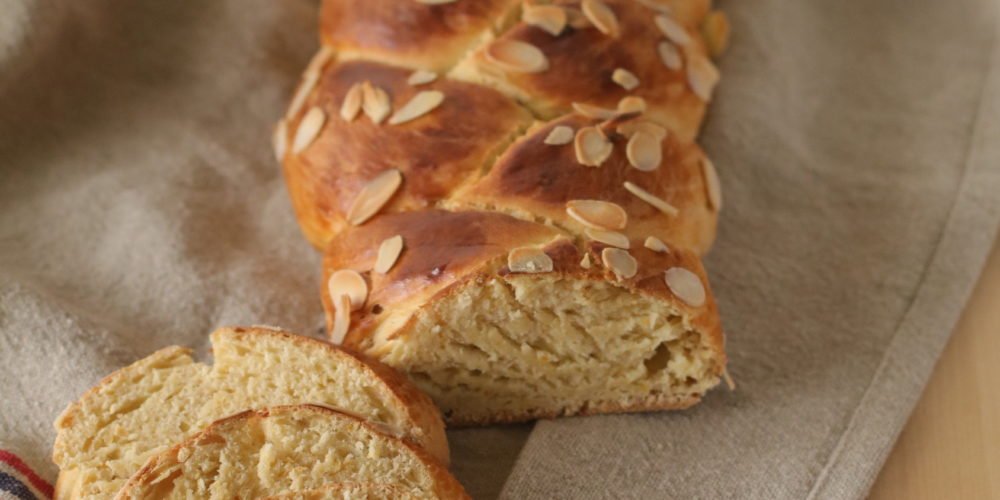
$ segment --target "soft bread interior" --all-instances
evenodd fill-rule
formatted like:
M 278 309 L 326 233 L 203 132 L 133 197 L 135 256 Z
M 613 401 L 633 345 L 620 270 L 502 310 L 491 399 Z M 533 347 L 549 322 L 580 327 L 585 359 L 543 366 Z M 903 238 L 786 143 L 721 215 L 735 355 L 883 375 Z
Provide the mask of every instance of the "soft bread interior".
M 418 311 L 397 337 L 376 348 L 386 362 L 408 372 L 417 384 L 434 398 L 451 423 L 467 424 L 605 411 L 633 411 L 686 407 L 696 402 L 704 392 L 718 383 L 723 364 L 708 338 L 690 324 L 690 319 L 666 301 L 637 294 L 611 282 L 542 275 L 510 275 L 465 283 Z
M 344 353 L 332 353 L 315 341 L 284 335 L 244 335 L 225 329 L 213 334 L 214 366 L 194 362 L 186 348 L 167 348 L 115 373 L 65 412 L 56 423 L 58 434 L 53 458 L 63 471 L 59 483 L 60 497 L 79 498 L 109 498 L 151 456 L 215 420 L 246 409 L 288 404 L 315 403 L 336 407 L 399 430 L 419 443 L 431 443 L 430 434 L 443 433 L 443 429 L 418 429 L 385 383 L 364 370 L 362 363 Z M 444 448 L 432 450 L 444 461 L 448 457 L 443 435 L 436 438 Z
M 331 483 L 347 481 L 388 483 L 403 491 L 457 498 L 462 496 L 450 477 L 428 456 L 421 456 L 417 448 L 391 436 L 382 433 L 358 419 L 330 410 L 309 406 L 276 408 L 257 412 L 248 412 L 216 422 L 197 435 L 152 458 L 128 483 L 118 495 L 118 499 L 141 499 L 198 498 L 215 499 L 254 498 L 317 489 Z

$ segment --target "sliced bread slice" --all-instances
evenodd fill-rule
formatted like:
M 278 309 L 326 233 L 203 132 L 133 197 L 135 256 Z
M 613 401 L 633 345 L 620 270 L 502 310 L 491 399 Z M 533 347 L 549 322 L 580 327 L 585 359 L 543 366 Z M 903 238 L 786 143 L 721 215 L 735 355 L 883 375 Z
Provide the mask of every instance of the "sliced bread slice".
M 290 492 L 266 497 L 261 500 L 420 500 L 428 497 L 408 491 L 401 487 L 396 485 L 372 483 L 345 482 L 325 485 L 321 488 L 296 492 Z
M 390 484 L 407 494 L 425 498 L 456 499 L 468 498 L 463 488 L 440 463 L 418 446 L 386 433 L 380 428 L 354 416 L 316 405 L 295 405 L 242 412 L 215 422 L 197 434 L 153 456 L 128 481 L 115 498 L 122 500 L 192 498 L 229 499 L 236 498 L 255 498 L 315 490 L 328 484 L 345 481 Z
M 338 408 L 395 429 L 447 465 L 448 447 L 440 414 L 429 398 L 389 367 L 327 343 L 260 326 L 217 329 L 212 335 L 214 365 L 195 363 L 188 348 L 168 347 L 108 376 L 65 411 L 54 424 L 58 432 L 52 457 L 61 470 L 56 488 L 58 498 L 110 498 L 149 457 L 218 419 L 248 409 L 290 404 L 315 403 Z

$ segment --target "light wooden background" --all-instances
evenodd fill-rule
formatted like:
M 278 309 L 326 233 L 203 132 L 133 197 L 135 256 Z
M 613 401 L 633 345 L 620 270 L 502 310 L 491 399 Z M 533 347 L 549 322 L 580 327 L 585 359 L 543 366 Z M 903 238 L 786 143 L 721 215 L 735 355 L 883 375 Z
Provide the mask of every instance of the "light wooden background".
M 871 492 L 870 500 L 1000 499 L 1000 241 L 998 241 L 974 293 L 923 395 Z

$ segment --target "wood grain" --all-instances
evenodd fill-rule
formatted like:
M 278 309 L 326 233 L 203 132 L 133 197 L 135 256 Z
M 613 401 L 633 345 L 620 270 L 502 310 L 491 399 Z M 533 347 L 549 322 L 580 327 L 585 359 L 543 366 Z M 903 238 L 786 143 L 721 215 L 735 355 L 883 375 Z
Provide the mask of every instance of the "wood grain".
M 939 362 L 922 398 L 905 428 L 870 494 L 872 500 L 905 499 L 909 500 L 938 499 L 1000 499 L 1000 242 L 997 243 L 958 326 Z

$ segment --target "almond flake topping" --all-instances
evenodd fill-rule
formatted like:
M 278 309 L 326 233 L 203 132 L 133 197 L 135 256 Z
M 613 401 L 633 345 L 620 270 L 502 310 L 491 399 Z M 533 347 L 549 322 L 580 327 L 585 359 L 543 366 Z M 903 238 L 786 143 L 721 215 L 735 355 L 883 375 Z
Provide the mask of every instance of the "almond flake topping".
M 361 191 L 354 200 L 347 214 L 347 220 L 352 225 L 358 225 L 362 224 L 376 214 L 391 198 L 398 189 L 402 181 L 402 176 L 399 170 L 390 169 L 383 172 L 370 181 Z
M 627 90 L 630 91 L 638 87 L 640 82 L 635 74 L 623 68 L 616 68 L 612 74 L 612 80 Z
M 618 20 L 612 9 L 600 0 L 583 0 L 581 3 L 581 8 L 584 14 L 591 23 L 600 31 L 606 35 L 614 37 L 618 37 L 620 33 L 620 28 Z
M 664 253 L 669 253 L 669 248 L 663 241 L 658 238 L 654 236 L 648 236 L 644 242 L 644 247 L 651 250 L 655 252 Z
M 585 253 L 580 263 L 580 266 L 584 269 L 590 269 L 591 267 L 591 262 L 590 255 L 589 253 Z
M 383 241 L 378 250 L 376 261 L 373 267 L 374 271 L 381 274 L 386 274 L 393 266 L 396 262 L 403 248 L 403 239 L 401 235 L 396 235 Z
M 577 161 L 582 165 L 596 167 L 600 166 L 611 154 L 613 150 L 613 145 L 599 128 L 595 127 L 585 127 L 578 130 L 575 137 L 574 144 Z
M 332 272 L 327 284 L 330 296 L 334 298 L 344 295 L 348 296 L 350 300 L 350 310 L 354 311 L 360 309 L 364 304 L 367 298 L 368 292 L 368 286 L 364 278 L 356 271 L 348 269 L 344 269 Z
M 667 270 L 664 276 L 666 284 L 673 294 L 679 298 L 680 300 L 693 307 L 699 307 L 705 304 L 706 296 L 706 291 L 699 277 L 694 273 L 684 268 L 678 267 L 674 267 Z
M 568 215 L 585 226 L 596 229 L 611 230 L 619 230 L 625 228 L 627 224 L 627 214 L 622 207 L 614 203 L 598 200 L 571 200 L 566 203 L 566 211 Z
M 574 131 L 570 126 L 560 125 L 553 128 L 544 140 L 544 143 L 548 145 L 564 145 L 573 141 L 574 137 Z
M 412 86 L 416 86 L 426 84 L 435 81 L 438 77 L 437 73 L 425 70 L 416 70 L 407 78 L 407 83 Z
M 659 125 L 649 121 L 641 120 L 634 120 L 619 124 L 616 128 L 616 132 L 630 139 L 636 133 L 641 131 L 656 137 L 658 141 L 662 141 L 667 137 L 668 133 L 667 129 Z
M 572 102 L 572 106 L 576 112 L 585 117 L 589 118 L 606 120 L 616 118 L 619 113 L 615 110 L 609 109 L 589 104 L 577 102 Z
M 363 95 L 362 85 L 358 83 L 354 83 L 346 93 L 340 109 L 340 115 L 342 119 L 349 122 L 354 120 L 357 115 L 361 111 Z
M 286 113 L 286 117 L 291 118 L 298 114 L 305 104 L 307 99 L 317 84 L 319 79 L 319 73 L 304 73 L 302 81 L 297 88 L 290 105 Z
M 388 94 L 382 89 L 367 81 L 362 84 L 362 108 L 365 115 L 373 122 L 377 124 L 382 122 L 391 112 L 391 107 Z
M 338 345 L 342 343 L 350 327 L 351 313 L 351 302 L 349 296 L 345 295 L 333 296 L 331 300 L 334 308 L 334 317 L 333 326 L 330 333 L 330 338 L 331 342 Z
M 633 113 L 640 114 L 646 110 L 646 103 L 643 98 L 636 96 L 627 96 L 620 100 L 617 106 L 617 110 L 619 116 Z
M 662 41 L 657 46 L 658 53 L 661 61 L 668 69 L 676 71 L 681 69 L 683 65 L 683 61 L 679 50 L 669 41 Z
M 567 24 L 567 13 L 563 8 L 553 5 L 525 5 L 522 12 L 522 21 L 529 25 L 537 27 L 545 31 L 554 36 L 558 36 L 564 29 Z
M 636 131 L 630 138 L 626 147 L 626 156 L 632 166 L 638 170 L 646 172 L 654 170 L 660 166 L 662 159 L 662 155 L 661 142 L 654 136 L 646 132 L 640 131 Z
M 711 98 L 714 89 L 720 78 L 719 71 L 715 66 L 708 58 L 696 53 L 690 52 L 688 58 L 687 80 L 693 92 L 703 101 L 708 102 Z
M 549 63 L 543 52 L 535 46 L 528 43 L 514 40 L 497 40 L 485 48 L 485 55 L 487 60 L 506 71 L 518 73 L 533 73 L 545 71 L 549 68 Z
M 280 162 L 282 161 L 285 155 L 287 147 L 287 122 L 283 119 L 277 123 L 272 136 L 272 144 L 276 159 Z
M 667 215 L 671 216 L 675 216 L 680 212 L 677 208 L 660 198 L 640 187 L 630 182 L 626 181 L 623 186 L 631 193 L 643 201 L 651 205 Z
M 510 251 L 507 258 L 508 266 L 511 272 L 518 273 L 534 273 L 551 272 L 553 269 L 553 261 L 544 251 L 536 247 L 519 247 Z
M 691 42 L 691 38 L 686 29 L 666 14 L 662 14 L 655 17 L 654 21 L 656 25 L 667 38 L 678 45 L 687 45 Z
M 323 68 L 330 62 L 334 54 L 334 50 L 331 47 L 323 45 L 314 55 L 308 64 L 304 74 L 308 74 L 313 73 L 317 75 L 321 73 Z
M 574 29 L 585 29 L 593 26 L 584 13 L 579 9 L 572 7 L 566 7 L 565 9 L 567 17 L 567 24 Z
M 705 156 L 702 160 L 702 169 L 706 187 L 706 192 L 710 208 L 717 210 L 721 210 L 722 206 L 722 199 L 720 181 L 716 170 L 712 161 Z
M 430 91 L 422 91 L 418 93 L 408 102 L 396 111 L 389 120 L 389 125 L 394 125 L 404 123 L 420 117 L 439 106 L 444 101 L 444 94 L 439 91 L 434 90 Z
M 637 274 L 638 268 L 638 264 L 635 258 L 631 256 L 627 250 L 609 247 L 603 249 L 601 255 L 603 264 L 613 272 L 619 280 L 632 278 Z
M 587 228 L 584 232 L 586 236 L 592 240 L 608 245 L 620 248 L 629 249 L 630 247 L 630 242 L 627 236 L 619 232 L 593 229 Z
M 292 154 L 298 154 L 305 150 L 318 136 L 326 121 L 326 115 L 321 107 L 315 106 L 305 113 L 302 119 L 299 123 L 292 144 Z

